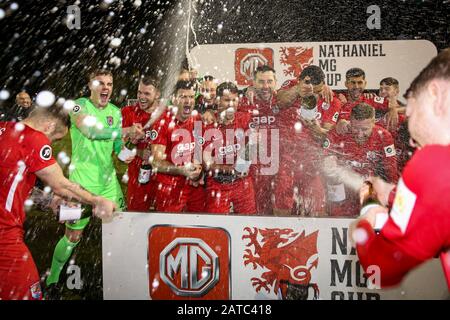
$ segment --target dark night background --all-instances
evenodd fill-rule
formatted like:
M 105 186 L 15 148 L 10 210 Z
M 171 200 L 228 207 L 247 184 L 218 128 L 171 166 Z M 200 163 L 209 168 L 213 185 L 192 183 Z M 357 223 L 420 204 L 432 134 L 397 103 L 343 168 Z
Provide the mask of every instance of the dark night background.
M 76 98 L 85 87 L 86 70 L 106 65 L 114 70 L 115 78 L 114 102 L 119 102 L 120 89 L 128 89 L 129 98 L 133 98 L 136 90 L 138 75 L 144 72 L 156 76 L 158 69 L 167 70 L 166 52 L 173 49 L 174 44 L 167 40 L 173 33 L 170 25 L 178 11 L 177 1 L 143 1 L 137 8 L 132 1 L 113 1 L 108 6 L 102 1 L 82 1 L 78 4 L 81 10 L 81 30 L 69 29 L 65 23 L 67 6 L 72 5 L 75 1 L 15 1 L 19 9 L 11 11 L 10 6 L 14 1 L 0 1 L 0 6 L 7 14 L 0 22 L 1 35 L 0 46 L 0 63 L 2 70 L 0 77 L 0 88 L 6 88 L 10 93 L 10 99 L 4 103 L 13 103 L 14 95 L 23 88 L 33 95 L 46 88 L 65 98 Z M 198 43 L 218 43 L 369 40 L 426 39 L 434 43 L 439 50 L 449 46 L 450 0 L 362 1 L 345 0 L 337 1 L 270 1 L 202 0 L 196 5 L 199 13 L 194 22 Z M 365 24 L 370 14 L 365 12 L 372 3 L 381 7 L 381 30 L 369 30 Z M 123 36 L 122 43 L 118 48 L 112 49 L 108 46 L 108 36 L 118 37 Z M 117 67 L 108 63 L 112 53 L 121 58 L 121 64 Z M 216 32 L 218 23 L 224 24 L 221 33 Z M 143 27 L 146 33 L 140 33 Z
M 177 44 L 172 41 L 176 32 L 175 24 L 185 22 L 185 13 L 178 5 L 178 1 L 155 0 L 142 2 L 137 8 L 134 4 L 135 0 L 125 1 L 113 1 L 107 6 L 104 1 L 77 1 L 81 11 L 81 30 L 69 29 L 65 23 L 67 7 L 76 1 L 0 1 L 0 7 L 6 14 L 0 21 L 0 66 L 0 89 L 6 89 L 10 94 L 9 100 L 0 101 L 0 107 L 13 104 L 16 93 L 25 88 L 32 96 L 45 89 L 50 90 L 60 97 L 75 99 L 85 90 L 87 70 L 104 66 L 112 68 L 114 75 L 114 90 L 112 102 L 122 107 L 125 98 L 134 98 L 139 75 L 145 73 L 155 76 L 164 74 L 172 63 L 168 56 Z M 450 0 L 428 1 L 409 0 L 401 1 L 365 1 L 355 0 L 327 1 L 223 0 L 200 0 L 197 6 L 198 14 L 193 23 L 198 43 L 235 43 L 372 40 L 421 39 L 431 40 L 439 50 L 449 47 Z M 63 299 L 102 299 L 101 258 L 101 222 L 97 218 L 86 231 L 72 258 L 82 268 L 84 285 L 82 291 L 64 292 Z M 54 222 L 50 216 L 37 213 L 28 216 L 26 240 L 41 274 L 49 266 L 54 247 L 65 227 Z M 381 30 L 369 30 L 365 24 L 370 14 L 366 13 L 367 7 L 374 4 L 381 8 Z M 121 45 L 116 48 L 109 47 L 110 37 L 123 37 Z M 121 63 L 118 67 L 109 63 L 112 54 L 121 58 Z M 58 147 L 70 154 L 70 142 Z M 184 34 L 180 34 L 178 47 L 185 45 Z M 63 270 L 59 283 L 65 283 L 67 276 Z M 119 95 L 122 89 L 127 89 L 127 96 Z M 10 8 L 13 2 L 19 6 L 15 11 Z M 223 23 L 221 33 L 216 27 Z M 194 44 L 191 37 L 190 46 Z

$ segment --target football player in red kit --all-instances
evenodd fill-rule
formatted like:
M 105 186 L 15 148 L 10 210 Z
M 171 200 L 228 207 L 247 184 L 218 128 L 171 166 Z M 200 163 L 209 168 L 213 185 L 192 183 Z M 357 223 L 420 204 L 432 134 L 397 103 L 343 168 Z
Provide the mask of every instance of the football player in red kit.
M 359 174 L 367 177 L 371 175 L 376 175 L 382 177 L 387 181 L 393 182 L 397 182 L 397 162 L 394 141 L 390 133 L 384 128 L 375 125 L 375 112 L 372 106 L 365 103 L 361 103 L 352 108 L 350 119 L 350 133 L 339 135 L 333 130 L 328 136 L 323 145 L 329 155 L 335 155 L 340 163 L 346 167 Z M 327 182 L 327 193 L 329 212 L 330 216 L 355 216 L 355 210 L 359 205 L 359 195 L 357 191 L 351 189 L 338 179 L 329 179 Z
M 218 120 L 217 125 L 209 126 L 205 133 L 206 144 L 203 154 L 203 158 L 207 172 L 207 189 L 206 212 L 211 213 L 217 213 L 226 214 L 230 212 L 230 205 L 233 204 L 233 213 L 246 214 L 256 214 L 255 195 L 252 178 L 248 175 L 251 163 L 251 153 L 255 151 L 250 146 L 252 136 L 249 128 L 250 114 L 246 112 L 237 112 L 238 100 L 238 88 L 232 82 L 224 82 L 217 87 L 218 104 Z
M 347 93 L 338 95 L 342 103 L 342 106 L 337 127 L 337 132 L 341 134 L 349 132 L 350 129 L 349 124 L 350 114 L 353 107 L 362 102 L 369 104 L 375 109 L 375 113 L 376 124 L 384 127 L 390 131 L 395 133 L 397 129 L 399 119 L 398 118 L 397 102 L 384 97 L 373 96 L 367 97 L 364 93 L 367 83 L 364 70 L 357 68 L 351 68 L 346 73 L 346 79 L 345 86 L 348 88 Z
M 318 97 L 316 114 L 317 118 L 312 121 L 304 121 L 303 124 L 309 127 L 314 134 L 323 138 L 330 130 L 334 128 L 338 120 L 341 109 L 341 102 L 325 84 L 325 75 L 321 68 L 315 65 L 311 65 L 302 70 L 298 80 L 291 80 L 285 83 L 278 92 L 279 100 L 284 102 L 279 104 L 289 107 L 293 107 L 299 109 L 301 106 L 301 98 L 312 93 Z M 300 93 L 296 96 L 296 92 Z
M 163 108 L 159 106 L 159 100 L 160 94 L 157 83 L 152 79 L 148 77 L 143 77 L 139 83 L 137 96 L 138 100 L 137 105 L 127 106 L 122 109 L 122 125 L 124 133 L 129 135 L 132 142 L 136 145 L 137 149 L 136 157 L 128 166 L 127 206 L 128 211 L 140 211 L 144 212 L 149 211 L 154 202 L 155 186 L 154 180 L 150 179 L 148 183 L 142 184 L 138 182 L 139 171 L 143 162 L 148 164 L 150 154 L 146 150 L 150 151 L 150 144 L 155 140 L 159 133 L 158 130 L 161 126 L 152 127 L 162 114 Z
M 325 215 L 325 191 L 319 172 L 319 162 L 321 153 L 320 144 L 322 140 L 322 135 L 318 136 L 306 123 L 317 121 L 317 125 L 321 127 L 319 112 L 317 108 L 317 96 L 312 94 L 302 97 L 300 109 L 292 107 L 285 111 L 295 114 L 294 120 L 286 121 L 282 131 L 282 136 L 285 137 L 281 142 L 281 159 L 280 170 L 275 183 L 274 213 L 281 216 L 288 215 L 315 216 L 321 216 Z
M 253 85 L 247 89 L 246 97 L 241 100 L 238 111 L 249 113 L 251 117 L 249 128 L 257 130 L 259 134 L 260 138 L 258 145 L 258 159 L 251 168 L 251 174 L 255 186 L 257 210 L 258 214 L 263 215 L 271 215 L 272 211 L 273 185 L 275 176 L 278 171 L 279 163 L 279 130 L 282 123 L 282 115 L 283 111 L 278 108 L 275 88 L 277 84 L 275 70 L 267 65 L 263 65 L 256 69 L 254 74 Z
M 439 53 L 421 72 L 414 80 L 406 93 L 407 103 L 406 114 L 408 118 L 408 130 L 419 147 L 407 164 L 396 187 L 377 178 L 369 179 L 382 206 L 373 207 L 351 225 L 350 230 L 352 236 L 358 233 L 364 237 L 352 237 L 356 243 L 357 254 L 365 271 L 372 265 L 377 265 L 380 271 L 379 276 L 382 287 L 397 285 L 410 270 L 427 260 L 440 256 L 449 291 L 450 289 L 450 203 L 450 170 L 448 165 L 450 158 L 450 48 Z M 361 188 L 361 198 L 365 198 L 369 188 Z M 374 229 L 379 229 L 379 234 L 374 233 Z
M 40 278 L 31 254 L 23 240 L 24 233 L 23 224 L 25 220 L 24 206 L 37 177 L 53 189 L 54 194 L 66 199 L 70 199 L 94 206 L 94 214 L 100 217 L 110 217 L 115 207 L 114 203 L 101 197 L 95 196 L 64 177 L 62 170 L 53 158 L 50 143 L 60 139 L 67 134 L 70 123 L 68 115 L 58 107 L 52 106 L 48 108 L 36 108 L 27 119 L 17 123 L 9 122 L 0 122 L 0 178 L 3 184 L 0 190 L 0 300 L 18 299 L 37 300 L 42 299 L 42 292 L 40 286 Z M 51 207 L 56 208 L 61 199 L 55 200 Z M 35 198 L 33 202 L 39 202 Z
M 325 193 L 323 183 L 318 172 L 318 163 L 321 152 L 320 143 L 329 130 L 335 127 L 340 111 L 340 102 L 333 94 L 331 102 L 327 102 L 324 96 L 328 95 L 328 89 L 324 84 L 325 74 L 319 67 L 312 65 L 305 68 L 300 74 L 299 79 L 286 84 L 278 92 L 285 104 L 289 101 L 293 107 L 283 110 L 283 124 L 281 132 L 281 162 L 279 175 L 276 183 L 275 210 L 277 215 L 299 214 L 304 215 L 325 215 Z M 297 91 L 301 92 L 296 96 Z
M 155 210 L 162 212 L 203 212 L 206 193 L 202 185 L 196 182 L 201 178 L 202 171 L 201 146 L 203 139 L 197 132 L 202 132 L 202 122 L 199 115 L 192 116 L 195 100 L 194 82 L 179 80 L 176 85 L 173 101 L 175 105 L 153 126 L 161 126 L 158 135 L 151 145 L 152 159 L 152 165 L 156 173 L 153 177 L 156 186 L 155 203 Z

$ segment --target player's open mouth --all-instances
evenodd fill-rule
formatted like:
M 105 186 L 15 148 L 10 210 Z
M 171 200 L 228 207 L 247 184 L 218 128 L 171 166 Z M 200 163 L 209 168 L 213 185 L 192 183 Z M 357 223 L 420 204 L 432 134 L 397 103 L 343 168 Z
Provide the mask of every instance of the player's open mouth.
M 103 92 L 100 94 L 100 98 L 102 102 L 107 102 L 108 100 L 109 93 L 107 92 Z
M 186 114 L 190 114 L 191 112 L 191 107 L 189 106 L 184 106 L 183 109 L 183 113 Z
M 148 100 L 144 99 L 140 99 L 139 101 L 142 106 L 146 106 L 148 104 Z

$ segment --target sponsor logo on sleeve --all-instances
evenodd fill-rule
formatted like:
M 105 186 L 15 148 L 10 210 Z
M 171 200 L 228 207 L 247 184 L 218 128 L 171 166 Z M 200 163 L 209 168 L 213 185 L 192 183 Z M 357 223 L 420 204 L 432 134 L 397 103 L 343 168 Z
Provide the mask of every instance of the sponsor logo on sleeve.
M 374 102 L 381 104 L 385 103 L 384 102 L 384 99 L 386 98 L 383 97 L 375 96 L 374 98 Z
M 403 179 L 400 179 L 397 187 L 397 191 L 392 209 L 391 214 L 390 214 L 394 222 L 400 229 L 403 234 L 405 233 L 408 226 L 411 215 L 414 208 L 417 197 L 416 194 L 409 189 L 404 182 Z
M 339 117 L 339 112 L 335 112 L 335 113 L 332 118 L 333 122 L 337 122 Z
M 392 157 L 396 155 L 396 151 L 394 145 L 391 145 L 384 147 L 384 150 L 386 157 Z
M 81 110 L 81 106 L 80 105 L 76 105 L 72 108 L 74 109 L 72 110 L 74 114 L 76 114 Z
M 52 156 L 52 150 L 51 146 L 47 145 L 45 145 L 41 148 L 40 153 L 40 158 L 46 161 L 50 160 Z

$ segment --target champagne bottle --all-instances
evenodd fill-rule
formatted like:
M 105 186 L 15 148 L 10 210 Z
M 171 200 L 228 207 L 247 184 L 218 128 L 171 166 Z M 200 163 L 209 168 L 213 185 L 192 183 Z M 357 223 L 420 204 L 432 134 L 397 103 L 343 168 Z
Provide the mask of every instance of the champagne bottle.
M 317 99 L 315 95 L 313 93 L 302 98 L 301 106 L 299 112 L 301 117 L 306 120 L 315 120 L 317 117 L 318 110 L 317 105 Z
M 242 158 L 240 153 L 238 153 L 234 167 L 234 170 L 240 174 L 244 176 L 248 174 L 250 166 L 251 166 L 252 162 L 250 155 L 252 144 L 248 143 L 247 145 L 246 143 L 244 154 L 243 153 L 244 158 Z
M 382 205 L 379 201 L 374 191 L 373 186 L 370 182 L 367 181 L 363 183 L 366 183 L 369 187 L 369 191 L 368 193 L 363 200 L 363 201 L 360 212 L 360 216 L 361 216 L 367 213 L 370 209 L 378 206 L 382 206 Z M 380 233 L 381 230 L 384 225 L 388 219 L 389 218 L 389 214 L 384 212 L 380 212 L 376 214 L 373 228 L 376 234 Z
M 363 202 L 361 206 L 360 215 L 361 216 L 367 213 L 369 209 L 370 209 L 377 206 L 381 206 L 381 204 L 377 198 L 376 194 L 374 192 L 373 185 L 369 182 L 367 181 L 363 182 L 369 186 L 369 191 L 368 193 L 363 200 Z
M 79 204 L 78 205 L 74 207 L 70 207 L 62 204 L 59 208 L 57 216 L 58 221 L 62 222 L 65 221 L 71 221 L 83 219 L 89 217 L 91 217 L 93 213 L 93 209 L 91 205 Z
M 147 163 L 148 164 L 142 164 L 140 168 L 138 179 L 138 182 L 141 184 L 147 184 L 150 180 L 152 169 L 151 165 Z
M 136 146 L 137 145 L 133 144 L 129 139 L 125 144 L 118 156 L 119 160 L 124 161 L 128 158 L 136 154 L 137 151 Z

